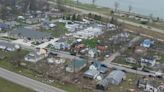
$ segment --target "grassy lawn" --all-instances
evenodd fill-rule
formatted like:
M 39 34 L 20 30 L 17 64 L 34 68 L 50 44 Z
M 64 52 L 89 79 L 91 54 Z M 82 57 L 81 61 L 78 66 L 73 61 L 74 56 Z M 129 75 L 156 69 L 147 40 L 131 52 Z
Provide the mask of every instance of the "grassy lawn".
M 79 92 L 80 88 L 76 87 L 76 85 L 68 84 L 63 84 L 56 82 L 52 84 L 50 84 L 61 89 L 65 90 L 69 92 Z M 80 92 L 91 92 L 87 90 L 83 91 Z
M 91 48 L 95 48 L 95 47 L 97 44 L 97 39 L 85 39 L 87 40 L 83 40 L 83 43 L 87 45 L 87 46 Z
M 136 64 L 128 63 L 128 61 L 127 63 L 125 57 L 118 57 L 114 62 L 114 63 L 123 64 L 121 65 L 126 65 L 134 67 L 138 67 L 139 69 L 140 65 Z
M 150 50 L 148 52 L 148 56 L 159 56 L 160 58 L 161 59 L 157 62 L 160 62 L 162 65 L 164 62 L 164 54 L 158 51 Z M 163 51 L 162 49 L 161 51 Z
M 4 79 L 0 78 L 0 92 L 35 92 L 27 88 L 21 86 L 13 83 Z

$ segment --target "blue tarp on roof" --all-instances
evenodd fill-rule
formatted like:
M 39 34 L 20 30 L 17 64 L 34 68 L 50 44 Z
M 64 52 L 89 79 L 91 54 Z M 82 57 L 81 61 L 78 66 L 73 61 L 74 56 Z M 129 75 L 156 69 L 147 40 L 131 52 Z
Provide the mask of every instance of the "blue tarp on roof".
M 150 47 L 153 43 L 154 45 L 154 41 L 153 41 L 149 39 L 145 39 L 143 42 L 143 46 L 146 47 Z

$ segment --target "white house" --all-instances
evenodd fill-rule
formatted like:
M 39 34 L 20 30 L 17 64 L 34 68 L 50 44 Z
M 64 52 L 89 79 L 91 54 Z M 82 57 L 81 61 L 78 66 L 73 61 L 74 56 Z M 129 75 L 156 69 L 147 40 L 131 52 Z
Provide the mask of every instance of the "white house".
M 48 55 L 48 54 L 47 50 L 41 49 L 34 51 L 29 53 L 29 54 L 24 57 L 25 61 L 31 62 L 35 63 L 49 56 Z
M 145 66 L 149 66 L 153 67 L 156 63 L 156 59 L 153 57 L 144 57 L 142 58 L 141 59 L 141 65 Z
M 8 42 L 0 42 L 0 49 L 10 51 L 16 51 L 18 48 L 19 50 L 18 45 L 12 44 Z
M 157 83 L 150 80 L 141 79 L 139 80 L 138 81 L 137 86 L 139 87 L 137 88 L 143 89 L 144 92 L 161 92 L 159 91 L 158 91 L 158 87 L 159 85 Z

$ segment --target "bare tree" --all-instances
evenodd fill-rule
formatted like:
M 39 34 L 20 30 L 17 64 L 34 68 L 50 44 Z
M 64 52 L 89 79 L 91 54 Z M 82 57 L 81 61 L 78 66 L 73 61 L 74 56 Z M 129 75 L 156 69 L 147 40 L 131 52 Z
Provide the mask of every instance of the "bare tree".
M 5 19 L 7 15 L 7 11 L 8 11 L 6 7 L 3 5 L 2 5 L 0 9 L 0 17 L 1 19 Z
M 76 0 L 77 6 L 79 4 L 79 0 Z
M 149 22 L 153 22 L 153 15 L 152 12 L 149 16 Z
M 97 0 L 92 0 L 92 4 L 95 5 L 95 1 Z
M 64 4 L 64 0 L 56 0 L 57 6 L 60 11 L 64 11 L 64 6 L 63 6 Z
M 129 14 L 132 10 L 133 8 L 130 4 L 128 8 L 129 12 Z
M 115 11 L 116 13 L 118 11 L 119 3 L 117 2 L 114 3 Z

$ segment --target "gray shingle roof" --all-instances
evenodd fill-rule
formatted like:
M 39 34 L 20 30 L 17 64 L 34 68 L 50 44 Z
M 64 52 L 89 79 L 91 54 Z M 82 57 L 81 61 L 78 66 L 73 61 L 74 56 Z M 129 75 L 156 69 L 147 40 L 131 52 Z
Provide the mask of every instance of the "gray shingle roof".
M 113 84 L 113 80 L 115 83 L 114 84 L 118 85 L 122 80 L 125 75 L 126 74 L 122 71 L 118 70 L 115 70 L 113 71 L 104 79 L 97 84 L 97 86 L 102 88 L 103 89 L 107 89 L 110 84 Z
M 5 46 L 7 48 L 14 48 L 15 50 L 15 45 L 8 42 L 1 42 L 0 40 L 0 46 Z
M 12 33 L 10 34 L 15 34 L 19 36 L 22 36 L 27 38 L 36 39 L 40 39 L 49 38 L 52 36 L 49 34 L 44 32 L 40 32 L 32 29 L 24 28 L 19 28 L 10 32 Z
M 117 81 L 118 85 L 120 83 L 125 75 L 126 74 L 122 71 L 118 70 L 115 70 L 111 72 L 108 77 L 113 79 L 113 80 Z

